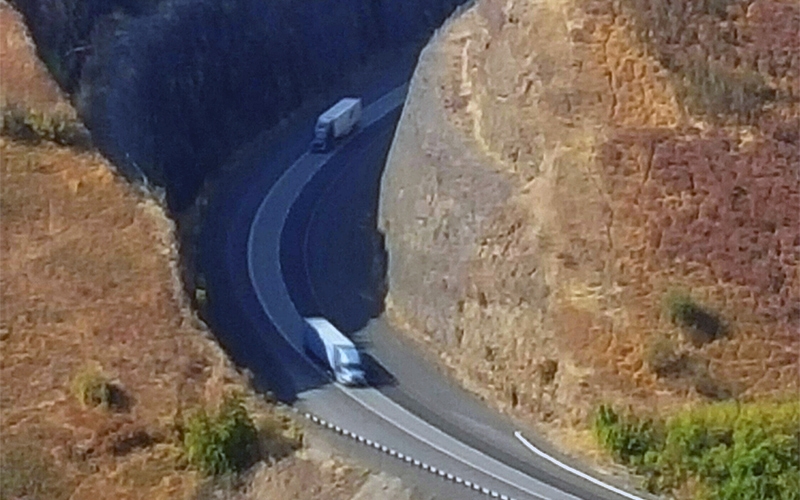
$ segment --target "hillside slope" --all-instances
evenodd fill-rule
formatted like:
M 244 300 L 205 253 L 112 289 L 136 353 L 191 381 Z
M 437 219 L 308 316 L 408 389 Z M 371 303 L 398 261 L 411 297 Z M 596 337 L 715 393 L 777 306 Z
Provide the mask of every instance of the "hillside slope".
M 186 303 L 177 275 L 174 225 L 156 202 L 139 194 L 115 174 L 113 166 L 88 147 L 84 131 L 73 109 L 35 56 L 34 48 L 18 13 L 0 1 L 0 88 L 3 134 L 0 138 L 0 339 L 0 498 L 53 500 L 68 499 L 306 499 L 309 493 L 322 500 L 350 500 L 383 488 L 389 498 L 409 500 L 411 492 L 396 479 L 374 474 L 333 455 L 311 429 L 301 429 L 296 421 L 254 392 L 246 376 L 236 369 Z M 187 465 L 176 428 L 199 407 L 212 407 L 231 390 L 244 393 L 248 410 L 264 433 L 264 459 L 253 466 L 240 482 L 215 484 Z M 77 397 L 86 375 L 101 372 L 112 388 L 107 407 L 84 407 Z
M 800 388 L 800 281 L 799 74 L 796 28 L 800 15 L 797 3 L 773 0 L 712 3 L 682 0 L 649 10 L 650 2 L 589 0 L 514 1 L 479 0 L 475 8 L 447 27 L 423 52 L 383 179 L 380 218 L 389 251 L 389 312 L 422 345 L 437 352 L 459 380 L 503 409 L 553 430 L 553 439 L 586 444 L 589 416 L 605 401 L 658 413 L 709 400 L 796 397 Z

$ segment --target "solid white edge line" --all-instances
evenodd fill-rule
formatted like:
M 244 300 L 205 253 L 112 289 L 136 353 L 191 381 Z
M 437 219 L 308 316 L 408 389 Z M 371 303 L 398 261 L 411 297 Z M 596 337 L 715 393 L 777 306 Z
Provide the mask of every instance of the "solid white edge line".
M 565 470 L 594 484 L 631 500 L 645 500 L 644 498 L 637 496 L 600 480 L 594 477 L 580 471 L 562 462 L 540 450 L 524 437 L 519 431 L 515 431 L 514 435 L 525 447 L 538 456 L 550 462 L 560 468 Z

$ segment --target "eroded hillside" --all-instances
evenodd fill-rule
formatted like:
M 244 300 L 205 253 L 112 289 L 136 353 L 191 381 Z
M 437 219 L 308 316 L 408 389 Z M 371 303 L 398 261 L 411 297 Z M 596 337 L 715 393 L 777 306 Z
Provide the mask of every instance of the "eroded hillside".
M 423 54 L 383 180 L 381 217 L 389 248 L 390 312 L 416 338 L 436 350 L 463 383 L 514 414 L 560 429 L 555 439 L 585 439 L 591 413 L 604 401 L 662 413 L 691 402 L 736 398 L 741 401 L 797 396 L 800 383 L 800 276 L 800 177 L 798 25 L 800 10 L 796 2 L 777 0 L 730 2 L 676 1 L 650 6 L 650 2 L 565 0 L 504 2 L 480 0 L 475 8 L 448 26 Z

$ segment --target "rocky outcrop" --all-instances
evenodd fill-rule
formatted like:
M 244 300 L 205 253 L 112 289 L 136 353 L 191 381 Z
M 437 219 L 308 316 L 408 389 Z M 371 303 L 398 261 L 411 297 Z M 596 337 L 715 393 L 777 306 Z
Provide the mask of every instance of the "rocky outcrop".
M 548 297 L 536 231 L 528 224 L 530 212 L 524 207 L 524 186 L 517 175 L 491 167 L 490 158 L 450 119 L 452 112 L 467 102 L 449 99 L 445 68 L 453 69 L 447 38 L 456 36 L 445 27 L 443 36 L 435 39 L 422 53 L 418 68 L 411 83 L 408 100 L 398 127 L 382 182 L 379 222 L 389 245 L 388 280 L 390 289 L 388 310 L 398 321 L 407 321 L 411 327 L 436 343 L 443 350 L 476 362 L 469 368 L 457 363 L 451 366 L 462 373 L 460 378 L 477 391 L 484 393 L 489 385 L 508 394 L 508 404 L 531 400 L 520 393 L 533 393 L 535 388 L 521 380 L 517 382 L 496 368 L 525 360 L 519 369 L 532 370 L 546 351 L 545 340 L 532 342 L 531 329 L 540 329 Z

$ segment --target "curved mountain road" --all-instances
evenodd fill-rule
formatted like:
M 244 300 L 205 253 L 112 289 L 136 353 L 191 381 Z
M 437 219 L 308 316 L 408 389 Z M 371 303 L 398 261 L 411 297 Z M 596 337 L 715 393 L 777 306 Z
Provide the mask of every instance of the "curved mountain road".
M 314 313 L 325 301 L 320 295 L 335 296 L 342 308 L 354 298 L 325 286 L 319 269 L 331 272 L 330 285 L 348 277 L 348 254 L 336 253 L 343 261 L 331 268 L 325 261 L 332 230 L 346 235 L 346 229 L 329 218 L 337 213 L 321 200 L 341 199 L 362 173 L 381 169 L 405 97 L 405 86 L 391 91 L 365 108 L 362 128 L 332 153 L 321 155 L 304 154 L 274 183 L 256 211 L 245 248 L 249 278 L 260 306 L 285 343 L 278 342 L 265 331 L 262 343 L 272 346 L 272 368 L 290 393 L 297 395 L 296 406 L 358 435 L 365 440 L 374 441 L 461 480 L 479 485 L 479 489 L 465 489 L 459 498 L 477 492 L 504 498 L 563 500 L 581 498 L 638 498 L 629 494 L 602 487 L 530 452 L 514 437 L 514 426 L 447 382 L 413 352 L 392 340 L 391 327 L 381 320 L 372 321 L 361 335 L 368 343 L 368 353 L 391 375 L 388 380 L 374 379 L 375 387 L 351 389 L 332 384 L 302 353 L 303 320 L 298 305 L 304 314 Z M 289 217 L 297 205 L 314 207 L 303 216 Z M 329 189 L 332 184 L 346 186 L 341 190 Z

